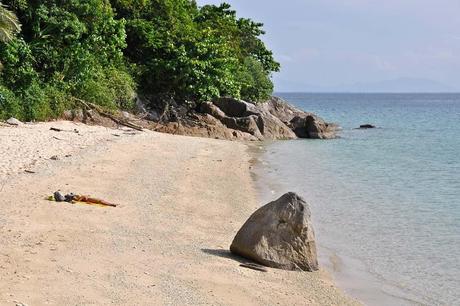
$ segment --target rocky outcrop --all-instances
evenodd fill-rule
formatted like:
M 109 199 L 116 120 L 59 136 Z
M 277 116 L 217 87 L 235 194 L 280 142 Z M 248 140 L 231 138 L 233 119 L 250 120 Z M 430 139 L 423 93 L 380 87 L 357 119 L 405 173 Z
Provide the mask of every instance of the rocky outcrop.
M 145 98 L 137 100 L 139 115 L 142 119 L 136 123 L 147 128 L 162 132 L 183 135 L 226 139 L 233 140 L 274 140 L 304 138 L 316 138 L 323 139 L 335 137 L 335 131 L 330 124 L 325 122 L 317 116 L 299 109 L 279 98 L 274 97 L 263 103 L 255 104 L 232 98 L 222 98 L 192 106 L 177 105 L 174 101 L 166 101 L 163 106 L 153 110 L 146 108 L 146 101 L 151 101 Z M 69 114 L 70 120 L 75 119 Z
M 219 120 L 225 125 L 230 128 L 251 134 L 259 139 L 269 139 L 273 140 L 280 139 L 310 138 L 325 139 L 334 138 L 336 135 L 336 130 L 334 126 L 326 122 L 317 116 L 300 110 L 291 105 L 279 98 L 275 97 L 264 103 L 254 104 L 231 98 L 220 98 L 212 102 L 203 103 L 200 107 L 200 111 L 213 116 Z
M 222 119 L 218 117 L 224 124 L 230 128 L 246 132 L 248 123 L 251 127 L 250 134 L 259 138 L 260 139 L 294 139 L 297 137 L 288 126 L 275 116 L 265 109 L 253 104 L 243 101 L 231 98 L 221 98 L 216 100 L 212 103 L 214 106 L 212 113 L 216 114 L 215 106 L 224 113 L 224 118 Z M 206 108 L 209 108 L 209 103 L 205 103 L 207 104 Z
M 230 247 L 231 252 L 270 267 L 290 270 L 313 271 L 318 270 L 318 264 L 314 230 L 311 223 L 311 214 L 307 203 L 300 197 L 294 193 L 287 193 L 277 200 L 270 203 L 257 210 L 245 223 L 238 232 Z
M 250 134 L 260 140 L 264 140 L 263 131 L 263 127 L 261 124 L 260 117 L 255 114 L 246 111 L 242 108 L 246 107 L 245 102 L 236 100 L 235 107 L 236 111 L 229 107 L 230 103 L 228 104 L 222 104 L 227 111 L 232 110 L 230 116 L 224 111 L 216 105 L 211 102 L 205 102 L 200 105 L 200 111 L 210 115 L 217 119 L 228 128 Z
M 157 123 L 152 129 L 159 132 L 171 134 L 220 139 L 248 141 L 256 141 L 260 139 L 250 134 L 237 130 L 230 129 L 219 120 L 208 114 L 194 114 L 190 120 L 164 123 Z

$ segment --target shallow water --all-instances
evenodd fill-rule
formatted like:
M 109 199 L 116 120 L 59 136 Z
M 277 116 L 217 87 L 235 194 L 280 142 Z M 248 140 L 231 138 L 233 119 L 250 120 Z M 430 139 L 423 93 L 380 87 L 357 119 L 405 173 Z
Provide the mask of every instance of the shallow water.
M 324 141 L 302 140 L 275 142 L 267 145 L 256 170 L 264 200 L 271 200 L 287 191 L 295 191 L 303 196 L 311 204 L 322 264 L 333 270 L 338 283 L 356 297 L 371 305 L 421 304 L 434 305 L 460 305 L 460 267 L 458 263 L 460 255 L 460 94 L 278 94 L 304 110 L 315 112 L 327 120 L 338 123 L 343 128 L 340 139 Z M 377 125 L 378 129 L 360 130 L 354 129 L 365 122 Z

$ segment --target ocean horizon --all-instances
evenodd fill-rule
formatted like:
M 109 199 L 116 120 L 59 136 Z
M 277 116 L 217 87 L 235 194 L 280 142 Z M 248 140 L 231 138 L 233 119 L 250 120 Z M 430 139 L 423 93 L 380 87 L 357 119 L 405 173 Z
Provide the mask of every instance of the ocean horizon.
M 268 143 L 264 148 L 255 171 L 262 199 L 266 202 L 287 191 L 294 191 L 305 197 L 311 208 L 316 231 L 321 263 L 332 273 L 337 283 L 353 296 L 367 304 L 376 305 L 456 305 L 460 300 L 457 288 L 460 281 L 460 268 L 457 261 L 460 256 L 460 162 L 460 94 L 452 93 L 278 93 L 277 95 L 304 110 L 315 113 L 327 121 L 339 124 L 341 131 L 338 139 L 324 141 L 310 140 L 298 140 Z M 356 129 L 362 124 L 376 124 L 376 129 Z

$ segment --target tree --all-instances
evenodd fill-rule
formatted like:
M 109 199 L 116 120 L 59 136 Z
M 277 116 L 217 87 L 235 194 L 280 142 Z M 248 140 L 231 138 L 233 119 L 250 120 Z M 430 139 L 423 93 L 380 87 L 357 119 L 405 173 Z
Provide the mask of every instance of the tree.
M 0 43 L 0 53 L 4 66 L 1 76 L 1 83 L 21 98 L 29 98 L 23 104 L 23 118 L 27 120 L 58 116 L 67 108 L 72 108 L 70 96 L 85 98 L 91 102 L 101 104 L 108 107 L 120 107 L 124 108 L 132 106 L 135 84 L 126 67 L 122 52 L 126 45 L 125 22 L 117 19 L 108 0 L 37 0 L 33 1 L 11 0 L 11 6 L 22 25 L 21 35 L 8 43 Z
M 131 108 L 136 89 L 151 102 L 151 106 L 161 108 L 172 101 L 189 109 L 198 103 L 222 96 L 231 96 L 257 102 L 265 99 L 273 92 L 271 73 L 279 70 L 279 64 L 274 60 L 272 52 L 267 49 L 261 38 L 264 33 L 261 23 L 238 17 L 228 4 L 199 6 L 191 0 L 10 0 L 8 10 L 4 6 L 0 6 L 0 59 L 4 65 L 0 77 L 0 116 L 5 117 L 14 112 L 21 118 L 27 120 L 39 120 L 58 116 L 66 109 L 72 108 L 71 97 L 81 98 L 107 107 L 118 108 Z
M 271 84 L 270 73 L 279 70 L 279 64 L 273 59 L 273 55 L 265 46 L 259 37 L 264 34 L 262 24 L 253 22 L 249 19 L 238 19 L 234 10 L 227 4 L 198 7 L 194 1 L 186 0 L 113 0 L 113 4 L 119 17 L 126 19 L 127 47 L 124 52 L 129 61 L 136 67 L 140 89 L 144 94 L 161 99 L 173 99 L 178 102 L 191 100 L 197 102 L 208 100 L 225 95 L 250 99 L 255 102 L 272 93 L 269 84 L 256 83 L 262 80 Z M 248 75 L 253 72 L 256 66 L 264 77 L 251 77 L 252 82 L 248 82 Z M 243 75 L 242 71 L 246 72 L 244 80 L 239 77 Z M 252 95 L 244 95 L 251 90 Z

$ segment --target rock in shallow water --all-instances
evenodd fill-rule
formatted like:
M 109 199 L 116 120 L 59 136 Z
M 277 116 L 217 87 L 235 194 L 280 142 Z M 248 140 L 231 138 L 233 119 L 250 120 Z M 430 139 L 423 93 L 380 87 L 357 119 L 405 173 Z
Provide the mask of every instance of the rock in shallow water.
M 376 128 L 376 126 L 371 124 L 363 124 L 358 128 L 363 129 L 369 129 Z
M 291 127 L 296 134 L 300 138 L 325 139 L 331 139 L 337 137 L 337 126 L 326 122 L 322 119 L 314 115 L 310 114 L 305 117 L 295 116 L 290 122 Z
M 290 192 L 285 194 L 277 200 L 269 203 L 259 209 L 250 217 L 239 231 L 233 241 L 230 248 L 231 252 L 253 260 L 259 263 L 270 267 L 288 270 L 314 271 L 318 270 L 318 264 L 314 231 L 311 222 L 311 214 L 308 205 L 301 197 L 294 193 Z

